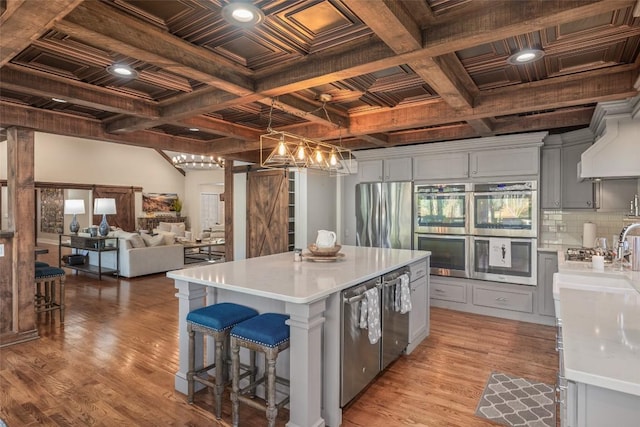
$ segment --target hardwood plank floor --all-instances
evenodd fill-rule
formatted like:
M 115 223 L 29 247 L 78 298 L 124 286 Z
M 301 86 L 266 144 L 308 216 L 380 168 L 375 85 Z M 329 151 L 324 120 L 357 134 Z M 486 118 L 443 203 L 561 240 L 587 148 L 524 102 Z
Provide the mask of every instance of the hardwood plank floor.
M 188 405 L 184 396 L 174 391 L 173 384 L 178 361 L 177 340 L 178 305 L 172 281 L 161 275 L 132 279 L 98 278 L 70 273 L 67 277 L 66 295 L 67 311 L 64 327 L 60 327 L 58 314 L 53 312 L 53 323 L 47 314 L 41 314 L 38 322 L 41 339 L 0 349 L 0 416 L 9 427 L 42 425 L 49 426 L 168 426 L 193 426 L 230 425 L 230 405 L 226 397 L 221 422 L 212 415 L 213 400 L 208 392 L 197 393 L 195 405 Z M 554 328 L 550 327 L 433 308 L 431 318 L 431 336 L 409 356 L 402 357 L 390 366 L 344 413 L 344 426 L 489 426 L 494 424 L 474 416 L 476 406 L 490 372 L 500 371 L 554 384 L 558 357 L 554 350 Z M 265 426 L 264 413 L 241 405 L 241 426 Z M 52 246 L 48 255 L 38 258 L 52 264 L 57 262 L 57 248 Z M 282 410 L 277 425 L 285 425 L 289 413 Z

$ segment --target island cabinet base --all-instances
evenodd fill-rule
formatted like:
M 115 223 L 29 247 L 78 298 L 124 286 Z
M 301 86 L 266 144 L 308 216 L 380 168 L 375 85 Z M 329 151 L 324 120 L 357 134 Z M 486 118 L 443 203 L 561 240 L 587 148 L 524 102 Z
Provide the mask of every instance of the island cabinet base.
M 579 382 L 568 381 L 568 386 L 566 400 L 566 417 L 561 418 L 561 427 L 600 427 L 605 426 L 628 427 L 638 427 L 640 418 L 640 396 L 633 395 Z

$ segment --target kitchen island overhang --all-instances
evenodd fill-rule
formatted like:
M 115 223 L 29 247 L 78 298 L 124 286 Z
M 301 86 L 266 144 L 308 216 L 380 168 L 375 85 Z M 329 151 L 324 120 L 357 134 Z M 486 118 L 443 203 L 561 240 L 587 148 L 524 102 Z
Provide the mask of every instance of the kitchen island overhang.
M 339 355 L 340 313 L 339 295 L 340 291 L 405 266 L 429 258 L 430 252 L 399 249 L 342 246 L 344 257 L 336 262 L 294 262 L 294 256 L 291 252 L 224 263 L 207 265 L 169 272 L 167 276 L 175 280 L 176 295 L 179 300 L 179 368 L 175 378 L 175 389 L 186 395 L 187 385 L 186 381 L 188 341 L 186 317 L 190 311 L 207 305 L 225 301 L 237 302 L 254 307 L 260 312 L 269 311 L 283 312 L 290 316 L 291 344 L 288 357 L 282 362 L 289 362 L 290 393 L 291 397 L 289 426 L 316 426 L 341 424 L 341 410 L 339 404 L 339 381 L 340 359 Z M 196 364 L 201 364 L 203 339 L 196 340 Z M 211 348 L 211 343 L 207 342 L 207 349 Z

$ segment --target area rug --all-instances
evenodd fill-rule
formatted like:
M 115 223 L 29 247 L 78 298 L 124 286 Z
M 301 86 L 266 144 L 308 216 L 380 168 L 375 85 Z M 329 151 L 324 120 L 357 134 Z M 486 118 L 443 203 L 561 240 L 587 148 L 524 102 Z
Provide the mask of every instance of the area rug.
M 476 410 L 476 415 L 506 426 L 518 427 L 522 426 L 531 427 L 555 427 L 555 393 L 553 387 L 545 383 L 535 382 L 525 379 L 498 372 L 492 372 L 489 378 Z

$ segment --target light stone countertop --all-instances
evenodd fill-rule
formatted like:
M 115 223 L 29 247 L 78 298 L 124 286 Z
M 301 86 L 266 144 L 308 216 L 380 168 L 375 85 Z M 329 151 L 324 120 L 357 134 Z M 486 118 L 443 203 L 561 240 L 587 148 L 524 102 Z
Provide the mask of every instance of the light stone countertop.
M 564 345 L 565 377 L 570 380 L 593 385 L 634 395 L 640 396 L 640 294 L 633 289 L 621 289 L 593 290 L 561 288 L 560 295 L 563 317 L 562 333 Z
M 562 319 L 562 333 L 564 348 L 565 375 L 567 379 L 635 395 L 640 396 L 640 272 L 616 269 L 610 264 L 606 264 L 604 271 L 594 271 L 590 262 L 574 261 L 565 261 L 564 251 L 558 251 L 558 273 L 554 274 L 553 294 L 556 305 L 556 316 Z
M 264 297 L 286 302 L 304 304 L 313 302 L 341 290 L 379 276 L 385 273 L 428 257 L 431 253 L 427 251 L 347 246 L 342 246 L 341 252 L 345 256 L 334 262 L 316 262 L 303 258 L 303 262 L 294 262 L 293 252 L 284 253 L 224 263 L 218 263 L 167 272 L 167 277 L 188 282 L 218 287 L 237 292 Z

